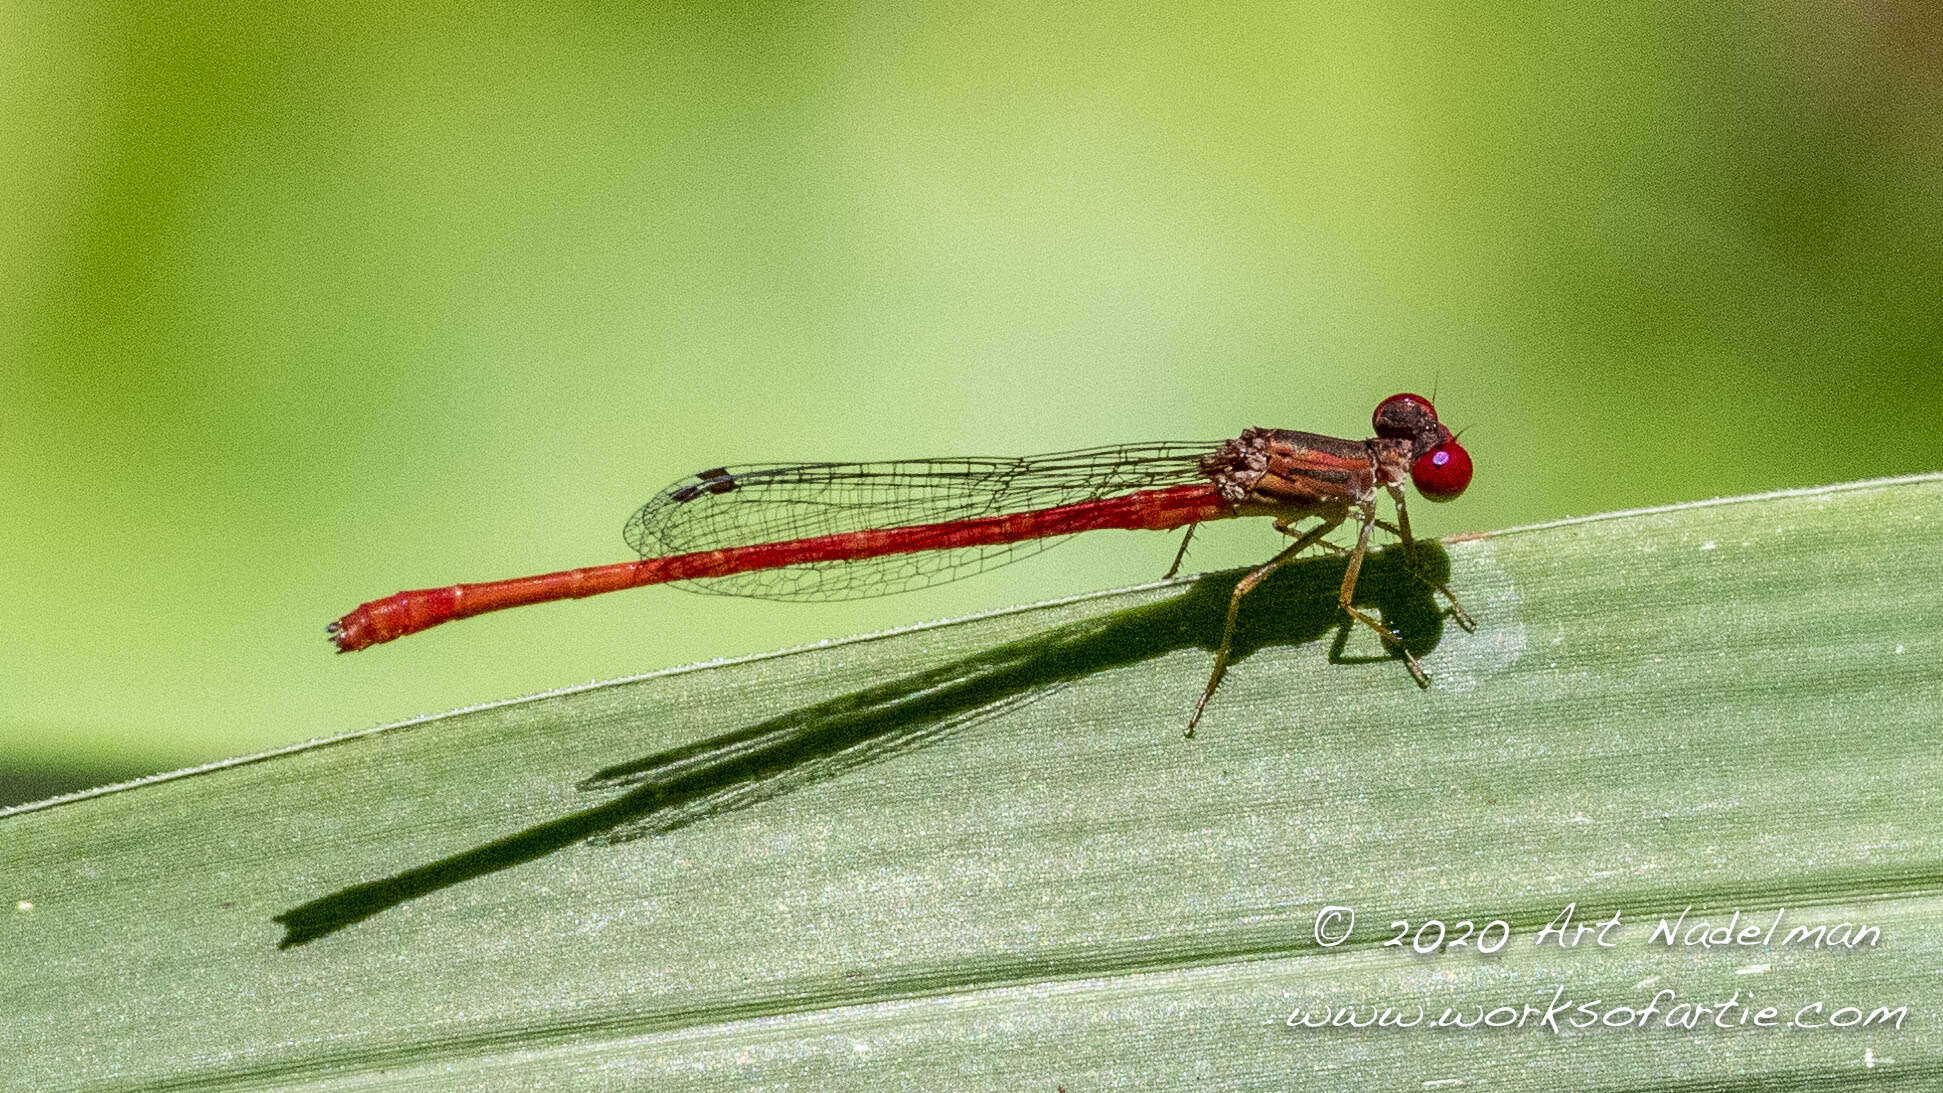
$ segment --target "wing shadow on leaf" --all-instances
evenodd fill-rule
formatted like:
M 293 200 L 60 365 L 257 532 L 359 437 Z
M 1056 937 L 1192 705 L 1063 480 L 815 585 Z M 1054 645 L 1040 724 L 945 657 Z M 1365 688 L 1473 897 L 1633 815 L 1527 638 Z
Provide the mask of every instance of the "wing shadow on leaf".
M 1055 629 L 688 745 L 603 768 L 579 784 L 587 792 L 618 792 L 613 799 L 384 879 L 348 887 L 274 916 L 287 931 L 280 948 L 305 944 L 426 894 L 590 840 L 613 843 L 669 832 L 930 744 L 997 714 L 1084 678 L 1190 647 L 1214 650 L 1237 572 L 1202 577 L 1178 598 Z M 1342 559 L 1326 556 L 1286 566 L 1246 598 L 1239 620 L 1233 656 L 1237 663 L 1262 647 L 1306 644 L 1335 633 L 1327 659 L 1336 664 L 1392 657 L 1344 658 L 1350 620 L 1337 608 L 1336 595 L 1345 568 Z M 1410 572 L 1399 549 L 1393 547 L 1367 557 L 1356 594 L 1357 605 L 1376 610 L 1419 658 L 1434 648 L 1441 637 L 1444 615 L 1426 583 Z M 1449 558 L 1436 543 L 1418 543 L 1419 571 L 1432 583 L 1446 580 Z M 1155 731 L 1178 733 L 1197 694 L 1183 693 L 1178 709 L 1154 711 Z M 1204 726 L 1218 731 L 1219 695 Z M 1399 685 L 1409 684 L 1399 665 Z

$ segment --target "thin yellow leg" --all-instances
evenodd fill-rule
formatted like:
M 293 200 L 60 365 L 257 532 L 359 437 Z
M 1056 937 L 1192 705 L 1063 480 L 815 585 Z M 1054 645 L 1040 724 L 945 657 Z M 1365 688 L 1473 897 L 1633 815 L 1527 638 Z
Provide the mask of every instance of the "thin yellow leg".
M 1343 517 L 1339 516 L 1303 534 L 1291 545 L 1241 579 L 1234 588 L 1226 616 L 1222 638 L 1218 648 L 1212 673 L 1203 694 L 1197 703 L 1184 734 L 1188 738 L 1194 737 L 1196 726 L 1226 672 L 1231 655 L 1239 608 L 1243 597 L 1279 568 L 1341 523 Z M 1278 523 L 1278 529 L 1292 535 L 1285 526 Z

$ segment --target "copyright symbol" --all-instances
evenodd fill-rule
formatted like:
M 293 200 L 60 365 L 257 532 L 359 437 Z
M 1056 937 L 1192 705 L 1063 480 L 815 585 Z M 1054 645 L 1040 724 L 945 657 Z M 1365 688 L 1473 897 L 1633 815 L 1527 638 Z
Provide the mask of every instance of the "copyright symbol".
M 1317 914 L 1314 925 L 1314 937 L 1318 944 L 1325 948 L 1337 946 L 1348 940 L 1354 929 L 1355 913 L 1352 907 L 1331 905 L 1323 907 Z

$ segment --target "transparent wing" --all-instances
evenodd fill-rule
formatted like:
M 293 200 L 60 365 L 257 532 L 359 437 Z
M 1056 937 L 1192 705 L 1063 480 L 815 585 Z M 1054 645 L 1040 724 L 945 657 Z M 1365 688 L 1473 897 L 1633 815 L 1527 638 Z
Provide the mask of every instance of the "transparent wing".
M 713 468 L 671 484 L 635 513 L 623 531 L 629 546 L 646 558 L 863 531 L 923 527 L 938 540 L 935 548 L 854 561 L 808 563 L 678 583 L 690 591 L 784 600 L 838 600 L 867 598 L 950 581 L 1014 561 L 1064 540 L 1057 537 L 975 547 L 951 547 L 951 522 L 1037 510 L 1169 486 L 1207 483 L 1200 461 L 1220 446 L 1214 442 L 1171 442 L 1099 448 L 1019 458 L 949 458 L 858 463 L 784 464 Z

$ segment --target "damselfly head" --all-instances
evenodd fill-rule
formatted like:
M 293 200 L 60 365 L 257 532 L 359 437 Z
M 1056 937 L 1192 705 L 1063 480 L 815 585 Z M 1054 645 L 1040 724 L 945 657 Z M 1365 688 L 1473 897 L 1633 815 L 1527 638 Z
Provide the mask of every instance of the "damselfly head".
M 1430 501 L 1447 501 L 1459 496 L 1467 487 L 1473 475 L 1470 456 L 1447 427 L 1440 422 L 1430 400 L 1412 393 L 1399 393 L 1382 400 L 1373 414 L 1373 428 L 1379 437 L 1411 441 L 1414 457 L 1411 468 L 1412 479 L 1419 493 Z

